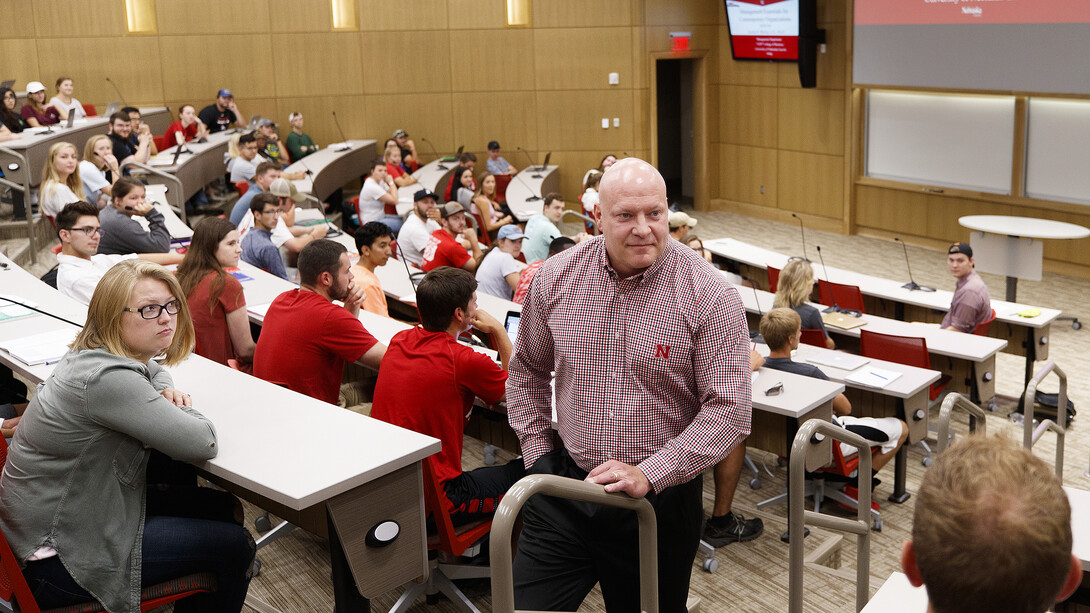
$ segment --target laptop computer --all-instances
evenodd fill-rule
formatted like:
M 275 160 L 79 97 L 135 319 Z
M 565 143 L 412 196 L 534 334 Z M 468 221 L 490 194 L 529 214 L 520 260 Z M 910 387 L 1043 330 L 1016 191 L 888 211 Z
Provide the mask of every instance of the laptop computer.
M 546 155 L 542 164 L 537 171 L 541 172 L 546 171 L 549 165 L 550 160 L 551 156 L 551 151 L 546 153 Z
M 839 329 L 848 330 L 866 325 L 867 321 L 860 318 L 842 313 L 831 312 L 822 315 L 822 320 L 826 326 L 831 326 Z
M 121 106 L 121 102 L 110 102 L 107 107 L 104 116 L 108 118 L 120 110 Z
M 14 83 L 15 85 L 15 80 L 13 79 L 9 79 L 11 80 L 5 80 L 1 82 L 0 83 L 0 88 L 6 88 L 13 89 Z
M 68 119 L 67 119 L 65 127 L 68 128 L 73 128 L 75 118 L 77 113 L 73 110 L 71 110 L 68 115 Z

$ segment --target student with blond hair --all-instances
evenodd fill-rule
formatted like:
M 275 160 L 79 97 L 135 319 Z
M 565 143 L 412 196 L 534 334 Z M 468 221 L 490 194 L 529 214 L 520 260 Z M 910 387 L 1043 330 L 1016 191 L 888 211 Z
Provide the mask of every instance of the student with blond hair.
M 79 163 L 79 173 L 87 200 L 101 209 L 107 206 L 112 195 L 113 186 L 120 177 L 119 162 L 112 152 L 112 144 L 108 136 L 100 134 L 90 137 L 84 147 L 83 159 Z
M 1072 521 L 1070 504 L 1054 469 L 1026 449 L 999 437 L 969 436 L 941 453 L 925 474 L 916 497 L 911 537 L 902 547 L 901 564 L 912 586 L 926 586 L 931 613 L 1042 613 L 1074 593 L 1083 578 L 1081 562 L 1073 553 Z
M 810 261 L 798 258 L 792 258 L 784 267 L 780 273 L 774 300 L 774 307 L 784 307 L 793 309 L 800 317 L 803 329 L 821 330 L 825 338 L 826 348 L 835 349 L 835 343 L 828 333 L 818 309 L 808 302 L 813 291 L 814 281 L 813 269 Z
M 39 209 L 42 214 L 54 219 L 66 204 L 85 200 L 84 191 L 79 169 L 79 158 L 75 145 L 65 142 L 52 144 L 47 153 L 39 191 Z

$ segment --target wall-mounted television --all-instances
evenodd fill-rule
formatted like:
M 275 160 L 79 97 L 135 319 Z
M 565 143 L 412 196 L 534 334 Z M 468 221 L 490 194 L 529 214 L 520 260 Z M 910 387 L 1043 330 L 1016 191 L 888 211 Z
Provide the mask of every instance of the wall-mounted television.
M 798 41 L 800 33 L 800 0 L 724 0 L 733 59 L 740 59 L 782 61 L 798 61 Z

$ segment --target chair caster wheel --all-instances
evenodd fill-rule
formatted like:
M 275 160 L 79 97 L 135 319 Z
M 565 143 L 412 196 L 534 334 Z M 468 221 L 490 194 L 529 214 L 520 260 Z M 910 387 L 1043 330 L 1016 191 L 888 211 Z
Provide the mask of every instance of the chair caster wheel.
M 762 488 L 762 480 L 756 477 L 750 480 L 749 485 L 751 489 L 758 490 Z
M 926 467 L 930 467 L 932 465 L 933 459 L 929 456 L 922 458 L 921 461 L 922 465 Z
M 872 529 L 877 532 L 881 532 L 882 530 L 882 520 L 880 519 L 875 519 L 873 523 Z
M 713 556 L 704 560 L 703 565 L 703 570 L 708 573 L 715 573 L 718 567 L 718 562 Z
M 267 513 L 257 517 L 254 521 L 254 525 L 257 530 L 262 533 L 268 532 L 272 528 L 270 519 Z
M 496 461 L 496 447 L 490 444 L 485 444 L 483 452 L 483 458 L 485 465 L 490 466 L 495 465 Z
M 1075 330 L 1080 330 L 1082 326 L 1081 322 L 1080 322 L 1076 320 L 1072 322 L 1072 328 Z
M 258 577 L 260 574 L 262 565 L 259 559 L 255 558 L 252 565 L 252 570 L 251 577 L 254 578 Z

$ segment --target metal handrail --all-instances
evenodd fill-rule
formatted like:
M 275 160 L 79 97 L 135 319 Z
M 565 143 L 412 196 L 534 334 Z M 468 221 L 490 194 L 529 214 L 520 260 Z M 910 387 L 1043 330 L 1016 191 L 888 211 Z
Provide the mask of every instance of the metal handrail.
M 949 437 L 950 422 L 954 408 L 960 408 L 969 414 L 969 426 L 970 432 L 975 432 L 979 426 L 980 435 L 984 436 L 986 428 L 986 414 L 983 409 L 959 393 L 948 393 L 941 406 L 938 423 L 937 441 L 935 455 L 939 454 L 946 448 Z
M 28 161 L 26 156 L 12 149 L 0 146 L 0 152 L 12 156 L 20 161 L 25 172 L 23 173 L 26 178 L 26 184 L 16 183 L 5 178 L 0 178 L 0 184 L 22 192 L 23 196 L 28 238 L 32 264 L 37 264 L 38 258 L 31 199 L 30 170 Z
M 184 187 L 180 179 L 173 175 L 154 168 L 145 164 L 130 160 L 121 164 L 118 172 L 123 172 L 125 168 L 130 167 L 137 168 L 147 173 L 155 175 L 175 184 L 178 187 L 175 193 L 184 196 Z M 168 203 L 180 217 L 182 222 L 188 225 L 186 209 L 184 200 L 177 205 L 170 205 L 171 196 L 168 187 L 167 192 L 167 197 Z
M 803 613 L 803 601 L 804 528 L 807 524 L 857 535 L 856 611 L 862 610 L 869 600 L 869 581 L 870 565 L 869 561 L 871 496 L 871 472 L 872 460 L 867 441 L 860 436 L 824 420 L 810 419 L 801 425 L 793 441 L 790 457 L 789 492 L 790 496 L 789 513 L 789 613 Z M 861 450 L 857 472 L 858 501 L 857 518 L 853 520 L 816 513 L 805 509 L 805 495 L 806 459 L 810 450 L 822 442 L 826 436 Z
M 1024 438 L 1023 443 L 1025 448 L 1032 451 L 1033 446 L 1046 431 L 1052 431 L 1057 435 L 1055 469 L 1057 475 L 1062 482 L 1063 475 L 1064 445 L 1067 422 L 1067 376 L 1059 366 L 1050 359 L 1033 377 L 1027 385 L 1023 404 L 1025 413 L 1023 427 Z M 1060 382 L 1058 395 L 1057 416 L 1059 423 L 1049 419 L 1042 420 L 1035 430 L 1033 426 L 1034 416 L 1034 403 L 1037 386 L 1051 372 L 1055 372 Z
M 516 482 L 503 498 L 494 516 L 491 532 L 490 545 L 492 601 L 494 613 L 515 613 L 512 562 L 511 538 L 515 521 L 523 505 L 534 495 L 540 494 L 633 510 L 637 515 L 639 528 L 640 582 L 641 608 L 644 613 L 658 613 L 657 527 L 654 509 L 645 498 L 633 498 L 625 494 L 607 494 L 600 485 L 554 475 L 529 475 Z
M 563 214 L 565 216 L 573 216 L 579 218 L 588 223 L 590 223 L 596 234 L 598 231 L 598 225 L 595 220 L 588 216 L 571 210 L 565 210 Z

